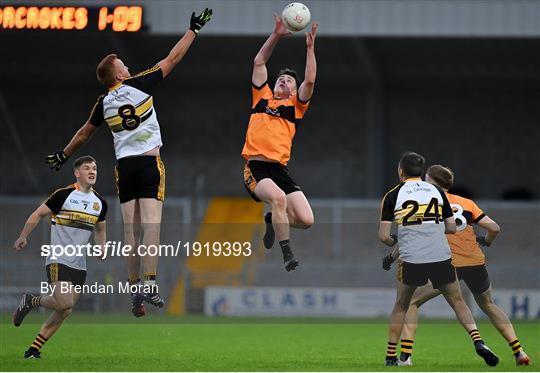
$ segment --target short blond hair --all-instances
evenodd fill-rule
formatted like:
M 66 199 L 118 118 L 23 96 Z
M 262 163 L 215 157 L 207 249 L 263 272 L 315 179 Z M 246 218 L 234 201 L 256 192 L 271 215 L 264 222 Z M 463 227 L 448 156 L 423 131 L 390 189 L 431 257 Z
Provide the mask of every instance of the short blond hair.
M 118 58 L 116 54 L 110 54 L 105 56 L 98 65 L 96 72 L 97 78 L 104 86 L 108 88 L 114 86 L 116 82 L 114 61 Z

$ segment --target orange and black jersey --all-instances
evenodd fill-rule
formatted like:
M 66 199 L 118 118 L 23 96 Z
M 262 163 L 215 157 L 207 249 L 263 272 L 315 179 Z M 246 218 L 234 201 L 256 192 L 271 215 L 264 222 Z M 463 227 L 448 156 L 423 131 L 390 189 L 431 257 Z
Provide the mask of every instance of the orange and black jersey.
M 457 230 L 456 234 L 446 235 L 452 252 L 452 260 L 455 267 L 475 266 L 485 264 L 485 255 L 477 243 L 475 234 L 472 225 L 477 223 L 486 216 L 482 210 L 471 200 L 457 195 L 456 195 L 445 193 L 451 205 L 457 226 Z
M 242 155 L 246 160 L 253 156 L 262 156 L 280 163 L 286 165 L 290 158 L 292 143 L 297 128 L 305 114 L 309 105 L 309 101 L 305 102 L 299 99 L 297 95 L 290 96 L 288 99 L 277 99 L 273 97 L 273 93 L 266 81 L 264 84 L 258 87 L 252 84 L 252 107 L 251 114 L 246 135 L 246 140 L 242 151 Z

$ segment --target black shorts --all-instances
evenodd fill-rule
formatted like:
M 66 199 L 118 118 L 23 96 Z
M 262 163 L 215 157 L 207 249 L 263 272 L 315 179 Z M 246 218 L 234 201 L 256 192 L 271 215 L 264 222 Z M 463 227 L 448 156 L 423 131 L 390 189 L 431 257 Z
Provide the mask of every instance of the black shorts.
M 293 180 L 290 176 L 288 168 L 282 164 L 262 161 L 252 161 L 247 162 L 244 168 L 244 185 L 251 196 L 256 202 L 261 202 L 261 200 L 255 196 L 254 191 L 259 181 L 266 178 L 270 178 L 286 195 L 297 191 L 301 191 L 301 189 Z
M 485 264 L 481 265 L 461 267 L 456 267 L 456 272 L 459 279 L 464 281 L 467 286 L 473 294 L 481 294 L 488 290 L 491 285 L 490 280 Z
M 74 285 L 84 285 L 86 278 L 86 271 L 73 268 L 63 264 L 59 263 L 51 263 L 46 266 L 46 271 L 49 284 L 50 283 L 61 281 L 70 282 Z
M 409 286 L 423 286 L 430 280 L 434 288 L 438 289 L 444 285 L 454 282 L 456 279 L 455 269 L 450 259 L 444 261 L 427 263 L 418 263 L 420 264 L 405 262 L 400 260 L 398 263 L 397 276 L 398 281 Z
M 134 199 L 145 198 L 154 198 L 163 202 L 165 194 L 165 168 L 160 156 L 138 156 L 136 157 L 128 157 L 119 159 L 115 171 L 117 191 L 119 197 L 120 203 L 124 203 Z

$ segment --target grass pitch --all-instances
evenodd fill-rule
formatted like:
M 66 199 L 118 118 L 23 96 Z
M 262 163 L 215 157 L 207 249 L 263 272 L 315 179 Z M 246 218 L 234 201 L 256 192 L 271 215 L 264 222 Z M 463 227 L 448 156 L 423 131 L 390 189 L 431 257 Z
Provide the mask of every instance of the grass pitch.
M 182 317 L 151 315 L 139 320 L 129 315 L 87 315 L 75 313 L 42 349 L 42 360 L 23 360 L 22 355 L 36 335 L 45 315 L 31 313 L 20 328 L 15 328 L 11 323 L 10 315 L 2 315 L 0 327 L 0 370 L 5 371 L 384 371 L 392 370 L 449 371 L 537 371 L 540 366 L 540 323 L 524 322 L 514 324 L 519 338 L 532 360 L 530 367 L 516 367 L 508 345 L 490 324 L 480 323 L 479 328 L 485 341 L 502 359 L 497 367 L 490 368 L 475 354 L 469 337 L 455 321 L 425 322 L 420 325 L 415 343 L 412 368 L 383 367 L 386 349 L 387 331 L 386 320 L 348 319 L 344 320 L 324 319 L 273 319 Z

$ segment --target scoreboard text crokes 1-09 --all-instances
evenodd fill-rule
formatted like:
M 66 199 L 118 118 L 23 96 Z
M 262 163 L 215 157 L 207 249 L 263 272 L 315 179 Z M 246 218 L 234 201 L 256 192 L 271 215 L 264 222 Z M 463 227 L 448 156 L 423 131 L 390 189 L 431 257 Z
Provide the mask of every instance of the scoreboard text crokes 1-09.
M 46 6 L 41 7 L 33 6 L 4 6 L 0 7 L 0 29 L 7 30 L 75 30 L 127 32 L 136 32 L 141 30 L 143 23 L 143 8 L 139 6 L 116 6 L 112 8 L 104 7 L 77 7 L 64 5 L 60 7 Z

